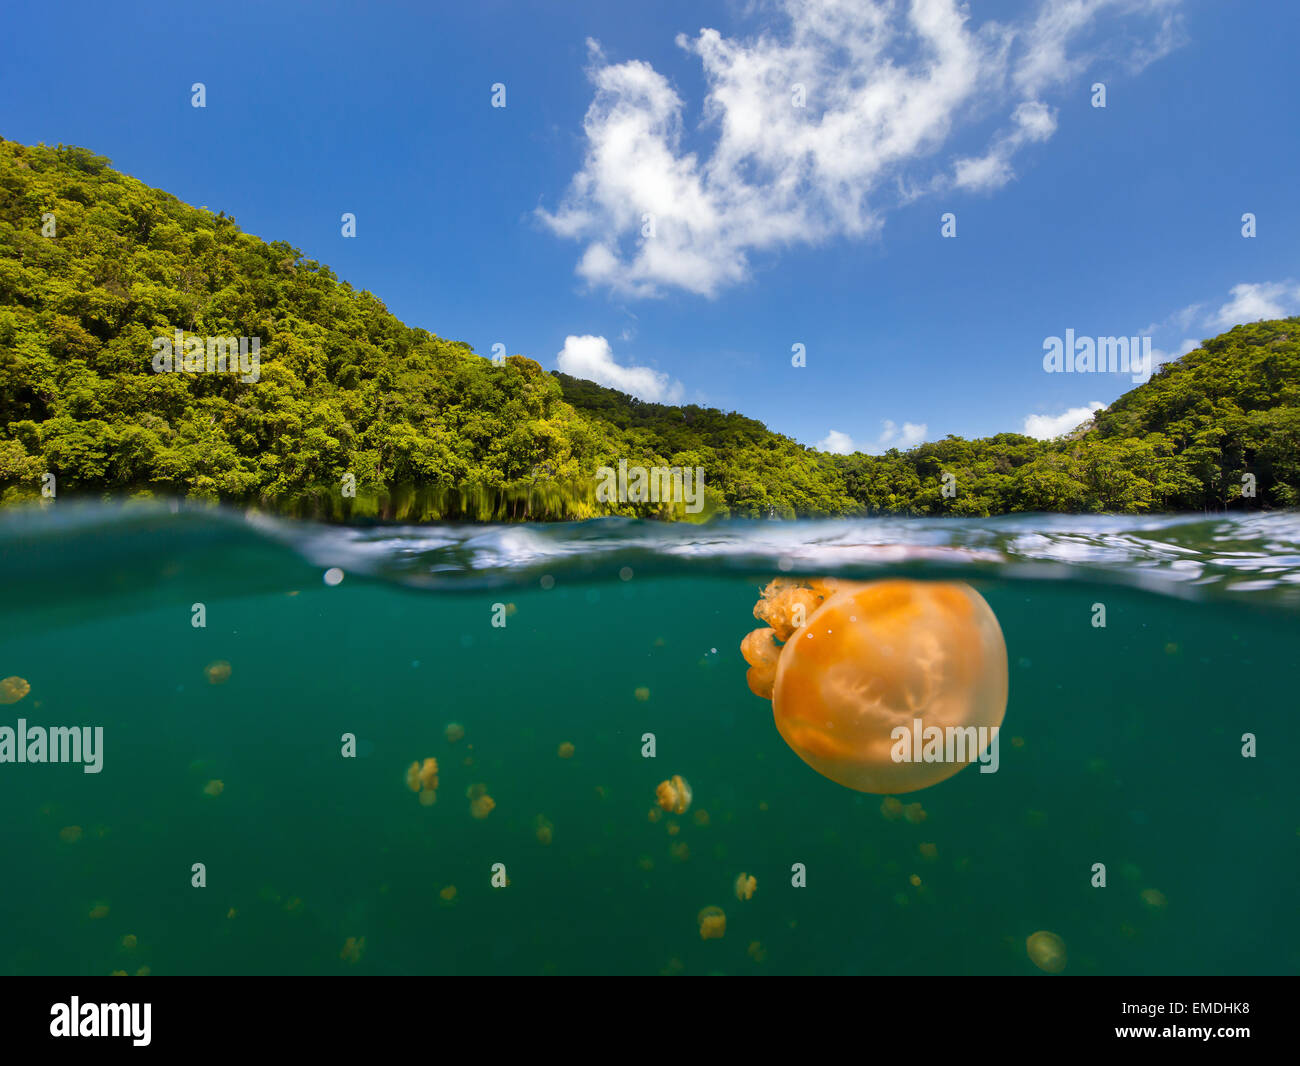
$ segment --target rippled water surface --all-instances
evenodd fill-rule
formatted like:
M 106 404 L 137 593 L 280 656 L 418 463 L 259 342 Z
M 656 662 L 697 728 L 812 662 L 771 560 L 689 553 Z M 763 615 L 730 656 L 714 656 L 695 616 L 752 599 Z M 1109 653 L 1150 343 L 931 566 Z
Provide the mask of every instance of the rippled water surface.
M 671 526 L 619 521 L 547 526 L 324 527 L 183 506 L 58 507 L 0 517 L 0 677 L 23 677 L 31 692 L 0 710 L 0 726 L 102 726 L 104 768 L 0 763 L 1 973 L 679 973 L 1037 973 L 1024 943 L 1038 929 L 1056 933 L 1068 949 L 1067 973 L 1291 973 L 1300 969 L 1300 809 L 1292 762 L 1300 744 L 1292 676 L 1300 634 L 1300 522 L 1295 515 L 751 523 Z M 775 731 L 771 706 L 749 692 L 739 651 L 760 587 L 777 575 L 966 580 L 991 604 L 1006 637 L 1011 683 L 998 773 L 970 770 L 908 797 L 916 819 L 884 817 L 881 797 L 843 789 L 805 766 Z M 656 783 L 675 773 L 690 781 L 696 797 L 688 814 L 650 821 Z M 430 756 L 439 760 L 437 803 L 423 807 L 403 780 L 410 763 Z M 702 941 L 696 915 L 707 905 L 726 911 L 726 936 Z M 758 879 L 753 899 L 737 901 L 732 884 L 743 870 Z M 496 801 L 485 819 L 470 815 L 473 785 Z M 642 758 L 644 734 L 655 734 L 657 758 Z M 356 736 L 356 758 L 340 757 L 347 733 Z M 206 887 L 192 886 L 194 863 L 205 864 Z M 466 729 L 454 745 L 443 732 L 450 721 Z M 1095 863 L 1106 865 L 1106 887 L 1093 887 Z M 793 865 L 806 869 L 806 887 L 791 886 Z M 1254 735 L 1256 756 L 1243 758 L 1243 734 Z M 510 885 L 491 885 L 498 862 Z

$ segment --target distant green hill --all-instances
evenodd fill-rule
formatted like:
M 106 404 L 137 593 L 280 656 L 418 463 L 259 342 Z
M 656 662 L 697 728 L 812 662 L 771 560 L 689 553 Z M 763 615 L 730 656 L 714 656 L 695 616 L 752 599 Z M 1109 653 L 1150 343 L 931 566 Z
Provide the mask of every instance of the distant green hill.
M 520 355 L 495 366 L 463 345 L 402 324 L 371 293 L 358 291 L 284 242 L 266 242 L 241 232 L 231 217 L 192 207 L 109 168 L 107 160 L 79 147 L 27 147 L 0 139 L 0 502 L 38 498 L 51 473 L 59 496 L 147 493 L 223 500 L 324 517 L 578 518 L 605 513 L 689 518 L 680 505 L 603 502 L 597 494 L 596 470 L 617 465 L 701 468 L 707 488 L 704 515 L 985 514 L 1022 510 L 1097 511 L 1188 510 L 1297 505 L 1300 493 L 1300 319 L 1240 326 L 1176 362 L 1111 405 L 1078 439 L 1045 443 L 1012 433 L 970 442 L 957 437 L 882 456 L 823 454 L 732 412 L 644 403 L 591 383 L 548 372 Z M 258 339 L 259 374 L 155 373 L 156 340 L 183 337 Z M 1245 473 L 1258 480 L 1256 496 L 1240 495 Z M 952 474 L 957 496 L 943 496 L 944 473 Z

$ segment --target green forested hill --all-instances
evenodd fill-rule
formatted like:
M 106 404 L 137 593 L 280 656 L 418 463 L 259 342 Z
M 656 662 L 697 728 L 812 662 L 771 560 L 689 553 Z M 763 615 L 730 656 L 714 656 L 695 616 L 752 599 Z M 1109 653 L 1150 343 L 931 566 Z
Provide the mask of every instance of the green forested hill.
M 1238 327 L 1171 365 L 1112 405 L 1078 440 L 1043 443 L 1012 433 L 973 442 L 955 438 L 881 456 L 820 454 L 733 412 L 642 403 L 589 382 L 549 373 L 522 355 L 495 366 L 463 345 L 402 324 L 371 293 L 359 292 L 290 246 L 242 234 L 232 218 L 192 207 L 109 168 L 107 160 L 81 148 L 28 147 L 0 140 L 0 501 L 39 498 L 44 474 L 54 474 L 58 495 L 150 493 L 225 500 L 330 516 L 562 518 L 612 512 L 674 516 L 667 506 L 597 503 L 593 477 L 603 464 L 702 467 L 711 513 L 744 515 L 869 513 L 986 514 L 1017 510 L 1130 511 L 1297 505 L 1300 486 L 1300 319 Z M 260 378 L 246 383 L 236 374 L 154 373 L 154 341 L 178 331 L 202 337 L 260 337 Z M 1247 472 L 1259 481 L 1256 497 L 1242 499 L 1239 486 Z M 942 474 L 952 473 L 957 496 L 942 496 Z M 355 500 L 344 493 L 348 474 L 356 481 Z

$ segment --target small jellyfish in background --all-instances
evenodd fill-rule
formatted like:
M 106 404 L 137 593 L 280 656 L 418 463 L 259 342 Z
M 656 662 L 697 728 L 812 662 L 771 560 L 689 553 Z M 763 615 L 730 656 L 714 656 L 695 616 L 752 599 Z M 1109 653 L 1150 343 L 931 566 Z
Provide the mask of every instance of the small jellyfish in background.
M 1154 910 L 1159 910 L 1164 909 L 1167 905 L 1167 899 L 1163 893 L 1159 890 L 1154 888 L 1147 888 L 1140 893 L 1140 897 L 1145 905 Z
M 432 806 L 436 801 L 436 792 L 439 783 L 437 759 L 430 757 L 420 761 L 416 760 L 408 768 L 406 774 L 406 783 L 409 790 L 418 794 L 418 800 L 422 806 Z
M 895 821 L 903 815 L 904 811 L 904 805 L 896 797 L 890 796 L 886 796 L 882 801 L 880 808 L 881 814 L 886 820 Z
M 747 948 L 747 953 L 754 962 L 760 964 L 767 958 L 767 952 L 763 945 L 758 941 L 752 941 Z
M 1033 963 L 1045 972 L 1052 973 L 1060 973 L 1065 969 L 1067 962 L 1066 946 L 1059 936 L 1047 931 L 1037 931 L 1027 938 L 1026 945 L 1027 954 Z
M 670 855 L 674 862 L 684 862 L 688 860 L 690 856 L 690 852 L 689 845 L 684 841 L 679 841 L 670 845 Z
M 660 807 L 656 806 L 649 809 L 648 816 L 648 820 L 652 823 L 657 823 L 663 818 L 663 811 Z
M 351 937 L 347 938 L 340 953 L 340 959 L 350 964 L 355 964 L 360 961 L 365 948 L 365 936 L 359 938 Z
M 679 775 L 674 775 L 669 779 L 662 782 L 656 787 L 656 797 L 661 808 L 666 811 L 680 815 L 686 813 L 690 806 L 693 794 L 689 784 Z
M 224 790 L 224 782 L 218 779 L 212 779 L 206 783 L 202 790 L 204 794 L 210 797 L 216 797 L 221 795 Z
M 471 801 L 471 814 L 475 819 L 480 820 L 487 818 L 490 813 L 495 809 L 496 805 L 494 799 L 489 795 L 483 794 L 474 797 Z
M 552 844 L 554 825 L 544 816 L 539 814 L 535 820 L 535 836 L 539 843 L 545 846 Z
M 720 908 L 715 906 L 709 906 L 702 909 L 697 916 L 700 936 L 704 940 L 724 937 L 726 926 L 726 919 L 724 911 Z
M 447 741 L 454 744 L 461 740 L 465 735 L 465 729 L 460 723 L 452 722 L 447 725 L 445 729 L 445 736 Z
M 572 742 L 561 742 L 557 749 L 557 754 L 560 759 L 568 759 L 572 758 L 575 752 L 575 748 Z
M 101 920 L 106 917 L 110 912 L 110 908 L 108 904 L 104 903 L 98 903 L 92 907 L 89 913 L 89 917 L 93 920 Z
M 232 673 L 232 667 L 229 662 L 222 660 L 211 662 L 203 669 L 209 684 L 216 685 L 222 684 L 228 680 Z
M 743 872 L 736 879 L 734 886 L 734 892 L 737 899 L 743 901 L 751 899 L 756 889 L 756 878 Z
M 30 693 L 30 685 L 25 679 L 15 676 L 10 676 L 0 681 L 0 704 L 12 704 L 18 702 Z
M 73 844 L 78 842 L 82 839 L 83 832 L 82 827 L 73 825 L 65 827 L 60 830 L 59 835 L 61 841 L 67 844 Z
M 996 618 L 984 599 L 966 584 L 891 580 L 864 583 L 817 579 L 800 582 L 780 578 L 765 588 L 753 614 L 770 627 L 749 632 L 740 648 L 750 667 L 746 679 L 753 693 L 771 700 L 778 733 L 802 760 L 822 775 L 857 791 L 881 794 L 907 793 L 928 787 L 948 778 L 981 756 L 974 729 L 1001 727 L 1007 703 L 1008 669 L 1005 641 Z M 964 749 L 954 759 L 895 761 L 897 726 L 913 734 L 919 719 L 921 736 L 951 738 L 960 730 Z
M 439 895 L 444 904 L 450 904 L 454 902 L 457 896 L 457 888 L 453 885 L 448 885 L 439 890 Z
M 132 934 L 125 934 L 120 943 L 121 949 L 128 952 L 133 951 L 138 947 L 138 939 L 136 935 Z

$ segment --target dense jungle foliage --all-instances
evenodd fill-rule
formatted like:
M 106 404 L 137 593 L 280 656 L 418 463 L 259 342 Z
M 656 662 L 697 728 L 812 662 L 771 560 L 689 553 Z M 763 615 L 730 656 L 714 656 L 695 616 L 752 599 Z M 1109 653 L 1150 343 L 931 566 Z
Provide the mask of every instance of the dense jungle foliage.
M 284 242 L 267 242 L 240 231 L 232 217 L 197 208 L 109 168 L 109 160 L 78 147 L 29 147 L 0 139 L 0 502 L 40 499 L 45 484 L 59 496 L 143 494 L 220 500 L 321 517 L 556 519 L 607 513 L 686 517 L 680 504 L 606 504 L 594 493 L 597 468 L 618 464 L 702 468 L 707 491 L 705 515 L 778 516 L 878 513 L 984 515 L 1018 511 L 1119 512 L 1208 510 L 1296 506 L 1300 494 L 1300 318 L 1238 326 L 1160 370 L 1069 437 L 1044 443 L 1012 432 L 974 441 L 955 437 L 881 455 L 830 455 L 802 445 L 736 413 L 644 403 L 595 384 L 552 373 L 519 354 L 495 365 L 466 346 L 402 324 L 370 292 L 358 291 Z M 178 331 L 191 336 L 260 338 L 260 375 L 154 372 L 155 339 Z

